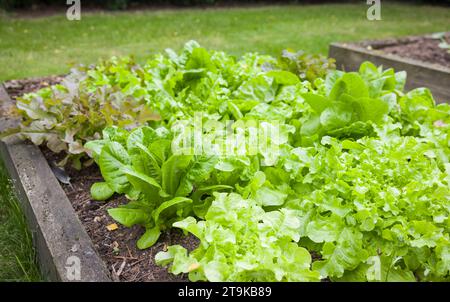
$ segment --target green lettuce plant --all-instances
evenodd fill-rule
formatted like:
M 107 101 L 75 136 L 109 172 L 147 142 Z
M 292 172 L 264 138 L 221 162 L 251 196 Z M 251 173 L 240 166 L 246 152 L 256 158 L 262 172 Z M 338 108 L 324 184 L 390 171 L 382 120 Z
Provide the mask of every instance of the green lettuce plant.
M 306 249 L 297 245 L 300 220 L 292 210 L 284 209 L 266 212 L 256 200 L 245 200 L 238 194 L 215 193 L 214 199 L 203 221 L 197 221 L 193 216 L 177 222 L 173 226 L 188 232 L 200 239 L 200 244 L 198 248 L 189 254 L 185 248 L 178 245 L 170 246 L 166 252 L 161 252 L 156 255 L 156 262 L 161 265 L 171 264 L 170 271 L 175 274 L 188 273 L 190 281 L 213 281 L 217 282 L 230 281 L 319 281 L 319 273 L 311 270 L 311 256 Z
M 109 214 L 117 221 L 126 227 L 130 227 L 137 224 L 144 226 L 146 231 L 139 240 L 137 246 L 142 249 L 152 246 L 158 239 L 162 230 L 168 227 L 180 217 L 184 217 L 191 213 L 194 208 L 201 208 L 204 203 L 202 196 L 212 190 L 221 190 L 230 188 L 225 185 L 215 185 L 211 175 L 217 158 L 179 154 L 172 154 L 170 147 L 170 133 L 164 128 L 140 127 L 131 132 L 126 131 L 119 128 L 105 128 L 102 140 L 88 142 L 85 147 L 89 149 L 98 165 L 105 181 L 92 185 L 91 192 L 93 198 L 99 200 L 106 200 L 115 193 L 126 194 L 132 201 L 120 207 L 108 210 Z

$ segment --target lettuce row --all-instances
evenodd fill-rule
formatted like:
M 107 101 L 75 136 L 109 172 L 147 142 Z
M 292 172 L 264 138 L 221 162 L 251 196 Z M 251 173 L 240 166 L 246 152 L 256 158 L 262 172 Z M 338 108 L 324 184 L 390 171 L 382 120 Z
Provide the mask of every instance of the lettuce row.
M 113 126 L 129 129 L 148 124 L 170 123 L 199 111 L 232 116 L 274 96 L 280 84 L 278 80 L 286 80 L 280 71 L 288 67 L 270 56 L 248 54 L 239 60 L 222 52 L 210 51 L 200 47 L 196 41 L 189 41 L 179 54 L 167 48 L 165 55 L 158 54 L 150 56 L 146 64 L 137 64 L 132 57 L 112 58 L 93 66 L 74 68 L 61 83 L 23 96 L 17 100 L 17 109 L 22 118 L 22 123 L 18 129 L 10 129 L 4 136 L 19 132 L 21 137 L 29 139 L 36 145 L 46 144 L 48 148 L 57 153 L 63 151 L 68 156 L 59 164 L 63 165 L 70 161 L 78 169 L 91 163 L 85 156 L 87 150 L 82 146 L 88 141 L 100 139 L 103 128 Z M 329 69 L 335 68 L 333 64 L 323 66 L 316 61 L 325 59 L 318 56 L 299 58 L 297 63 L 305 66 L 298 70 L 314 70 L 315 77 L 322 75 Z M 289 81 L 299 81 L 299 77 L 286 71 Z M 276 73 L 272 78 L 262 75 L 262 71 Z M 246 104 L 244 109 L 240 105 L 244 100 Z

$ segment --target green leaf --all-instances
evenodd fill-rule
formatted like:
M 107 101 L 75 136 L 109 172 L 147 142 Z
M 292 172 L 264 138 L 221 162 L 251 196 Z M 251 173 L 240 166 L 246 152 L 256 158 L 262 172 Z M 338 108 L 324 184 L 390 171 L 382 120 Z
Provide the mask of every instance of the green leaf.
M 387 114 L 389 109 L 388 104 L 380 99 L 361 98 L 356 102 L 354 104 L 355 112 L 359 115 L 359 120 L 364 121 L 371 121 L 375 123 L 380 122 L 383 117 Z
M 144 128 L 139 128 L 132 132 L 128 138 L 127 145 L 128 152 L 129 152 L 133 167 L 139 172 L 146 174 L 154 178 L 159 180 L 161 177 L 161 172 L 159 155 L 153 154 L 151 150 L 145 146 L 150 146 L 151 143 L 157 136 L 155 132 L 152 128 L 148 127 L 142 127 Z
M 272 77 L 274 78 L 275 82 L 281 85 L 294 85 L 300 82 L 299 77 L 292 73 L 292 72 L 281 70 L 274 70 L 266 73 L 267 76 Z
M 87 142 L 84 146 L 84 148 L 88 150 L 88 154 L 96 161 L 98 162 L 103 146 L 108 142 L 105 140 L 98 140 L 94 141 L 91 141 Z
M 237 105 L 236 106 L 232 101 L 228 102 L 228 108 L 231 113 L 236 120 L 242 119 L 243 115 Z
M 361 77 L 361 76 L 354 72 L 350 72 L 345 74 L 340 78 L 336 81 L 329 95 L 332 100 L 339 100 L 342 94 L 347 94 L 356 99 L 367 97 L 369 97 L 368 87 Z
M 155 179 L 160 180 L 161 178 L 161 169 L 155 156 L 152 154 L 141 145 L 139 149 L 134 149 L 134 151 L 130 151 L 130 156 L 133 168 L 137 171 L 150 176 Z
M 324 85 L 325 91 L 325 95 L 329 96 L 336 82 L 343 76 L 344 72 L 339 70 L 332 70 L 334 71 L 330 71 L 326 76 Z
M 193 49 L 191 55 L 189 59 L 186 63 L 186 68 L 187 70 L 194 69 L 205 68 L 209 70 L 214 68 L 214 65 L 212 64 L 210 56 L 207 50 L 203 48 L 198 47 Z
M 182 197 L 176 197 L 168 201 L 163 202 L 153 213 L 153 217 L 156 225 L 160 219 L 160 216 L 162 212 L 167 210 L 172 207 L 177 206 L 181 204 L 188 204 L 192 203 L 192 200 L 188 198 Z
M 90 191 L 91 195 L 94 200 L 98 200 L 101 201 L 109 199 L 114 193 L 114 189 L 113 191 L 106 182 L 97 182 L 92 185 Z
M 331 102 L 325 97 L 317 94 L 311 93 L 304 93 L 306 94 L 302 94 L 302 96 L 315 112 L 319 114 L 323 112 L 325 109 L 331 105 Z
M 172 141 L 167 139 L 159 139 L 154 141 L 149 145 L 148 150 L 156 159 L 159 166 L 161 166 L 164 161 L 168 158 L 171 145 Z
M 277 190 L 271 189 L 267 187 L 263 186 L 256 191 L 256 194 L 254 198 L 258 201 L 264 206 L 279 206 L 283 205 L 288 195 L 284 193 Z
M 233 188 L 232 186 L 226 185 L 212 185 L 210 186 L 206 186 L 197 188 L 197 191 L 201 192 L 218 191 L 230 189 L 232 190 Z
M 99 160 L 99 164 L 102 175 L 105 180 L 108 184 L 115 192 L 120 193 L 125 193 L 129 190 L 130 186 L 126 175 L 124 172 L 125 167 L 130 164 L 130 160 L 127 152 L 122 145 L 116 142 L 108 142 L 102 149 Z
M 159 238 L 161 234 L 160 228 L 156 226 L 156 227 L 151 228 L 146 230 L 146 231 L 137 242 L 137 247 L 142 250 L 148 248 L 152 246 L 156 243 Z
M 351 106 L 347 103 L 338 102 L 334 102 L 332 106 L 329 107 L 322 112 L 320 116 L 320 122 L 323 127 L 328 130 L 334 129 L 341 128 L 347 125 L 351 122 L 353 110 Z
M 118 222 L 127 227 L 131 227 L 136 224 L 143 225 L 147 224 L 150 220 L 150 215 L 142 209 L 125 208 L 121 207 L 122 208 L 118 208 L 108 209 L 108 212 L 111 217 Z
M 169 246 L 167 252 L 159 252 L 155 257 L 155 261 L 157 265 L 165 266 L 173 262 L 173 264 L 170 269 L 170 272 L 176 275 L 183 273 L 188 273 L 194 264 L 197 268 L 199 266 L 195 259 L 193 259 L 187 256 L 187 250 L 183 247 L 179 245 L 172 245 L 174 246 Z
M 155 203 L 160 199 L 160 195 L 161 187 L 157 180 L 151 177 L 139 172 L 133 170 L 128 168 L 129 169 L 124 169 L 124 172 L 127 176 L 129 181 L 133 186 L 133 187 L 141 192 L 146 196 L 147 200 L 151 201 Z
M 162 186 L 165 192 L 166 192 L 172 196 L 174 196 L 179 186 L 182 177 L 187 171 L 188 166 L 191 164 L 193 157 L 192 155 L 172 155 L 167 161 L 163 163 L 161 171 L 162 173 Z
M 321 130 L 320 116 L 318 115 L 313 115 L 303 124 L 302 124 L 300 132 L 303 136 L 312 136 L 316 134 L 319 134 L 320 128 Z
M 188 217 L 183 220 L 175 222 L 173 225 L 173 227 L 179 228 L 185 231 L 189 232 L 198 238 L 203 238 L 203 231 L 202 227 L 198 224 L 196 219 L 192 217 Z
M 342 277 L 346 270 L 353 270 L 358 267 L 358 265 L 366 260 L 368 256 L 367 251 L 362 248 L 362 234 L 346 227 L 340 234 L 336 244 L 329 241 L 324 244 L 321 253 L 324 260 L 317 261 L 313 263 L 313 270 L 319 271 L 322 278 L 327 277 Z
M 337 241 L 344 225 L 341 219 L 335 216 L 328 217 L 316 216 L 307 226 L 306 231 L 306 235 L 313 241 L 317 243 L 326 242 L 332 242 Z
M 213 171 L 215 166 L 218 161 L 218 158 L 214 156 L 207 157 L 205 156 L 198 156 L 194 159 L 193 163 L 186 172 L 181 179 L 178 187 L 175 194 L 177 196 L 187 196 L 191 193 L 194 188 L 194 184 L 200 184 L 207 181 Z
M 400 99 L 399 103 L 402 113 L 407 117 L 409 121 L 413 122 L 414 120 L 423 121 L 427 116 L 428 110 L 435 106 L 435 102 L 433 97 L 429 89 L 425 88 L 416 88 L 408 93 Z

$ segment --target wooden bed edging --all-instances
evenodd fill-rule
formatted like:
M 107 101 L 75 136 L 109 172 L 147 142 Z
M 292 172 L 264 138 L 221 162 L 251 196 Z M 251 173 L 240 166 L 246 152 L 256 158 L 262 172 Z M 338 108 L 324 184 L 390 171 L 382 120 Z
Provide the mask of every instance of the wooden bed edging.
M 356 71 L 362 62 L 366 61 L 370 61 L 376 65 L 382 65 L 387 68 L 393 68 L 397 71 L 407 71 L 407 80 L 405 88 L 409 90 L 420 87 L 426 87 L 430 89 L 437 103 L 450 102 L 450 68 L 446 68 L 435 64 L 431 64 L 407 58 L 399 57 L 395 55 L 382 53 L 380 50 L 369 50 L 365 48 L 345 43 L 331 43 L 329 49 L 329 57 L 336 58 L 336 65 L 338 69 L 349 71 Z
M 96 252 L 93 244 L 85 230 L 60 184 L 54 175 L 40 149 L 34 145 L 22 141 L 14 137 L 9 137 L 0 142 L 0 155 L 3 159 L 7 170 L 12 180 L 14 190 L 27 218 L 27 221 L 33 236 L 33 242 L 37 253 L 40 269 L 44 279 L 48 281 L 111 281 L 107 268 Z M 0 86 L 0 99 L 2 107 L 13 104 L 1 83 Z M 14 119 L 0 118 L 0 132 L 14 123 Z

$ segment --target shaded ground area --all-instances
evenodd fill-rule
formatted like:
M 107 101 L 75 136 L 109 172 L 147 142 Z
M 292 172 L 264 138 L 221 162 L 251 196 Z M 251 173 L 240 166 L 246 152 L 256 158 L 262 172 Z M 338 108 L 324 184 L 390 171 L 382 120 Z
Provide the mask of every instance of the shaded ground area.
M 95 63 L 100 58 L 106 58 L 114 55 L 135 54 L 138 62 L 142 62 L 149 54 L 162 51 L 168 47 L 178 49 L 187 41 L 194 39 L 209 49 L 220 49 L 236 55 L 254 51 L 274 55 L 278 55 L 284 48 L 302 49 L 308 52 L 327 54 L 329 42 L 344 41 L 348 42 L 445 31 L 450 27 L 450 8 L 443 7 L 382 3 L 382 21 L 368 21 L 366 17 L 367 5 L 364 1 L 354 4 L 275 6 L 248 8 L 188 9 L 176 10 L 153 10 L 122 12 L 108 12 L 82 13 L 82 21 L 68 21 L 63 13 L 41 18 L 19 19 L 5 15 L 0 15 L 0 67 L 0 80 L 68 73 L 68 64 Z

